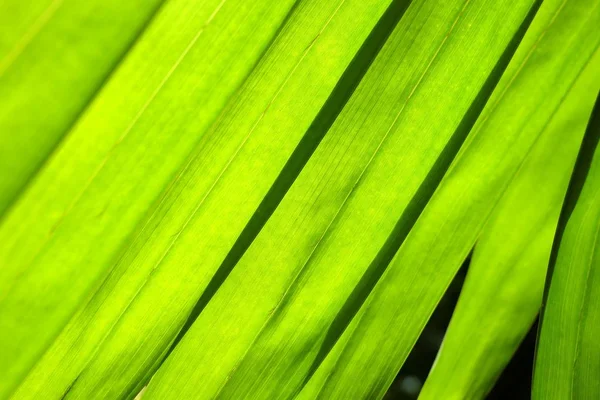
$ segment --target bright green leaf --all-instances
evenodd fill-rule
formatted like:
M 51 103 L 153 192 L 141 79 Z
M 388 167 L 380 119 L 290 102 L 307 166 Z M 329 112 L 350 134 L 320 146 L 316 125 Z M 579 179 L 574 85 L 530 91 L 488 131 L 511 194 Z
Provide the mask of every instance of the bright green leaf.
M 600 52 L 597 52 L 543 132 L 539 143 L 522 166 L 493 212 L 478 241 L 461 294 L 439 354 L 420 394 L 420 399 L 480 399 L 484 398 L 530 328 L 539 310 L 552 243 L 567 186 L 597 93 L 600 89 Z
M 533 396 L 534 400 L 559 399 L 600 399 L 600 348 L 598 339 L 600 334 L 600 238 L 600 148 L 600 100 L 597 101 L 572 178 L 554 245 L 548 288 L 542 315 L 534 373 Z
M 536 142 L 582 69 L 597 48 L 600 40 L 597 27 L 600 23 L 599 2 L 579 1 L 557 1 L 544 2 L 501 81 L 466 142 L 441 184 L 369 297 L 319 369 L 306 389 L 311 399 L 316 392 L 321 398 L 334 399 L 380 398 L 391 383 L 450 281 L 471 249 L 498 201 Z
M 531 7 L 533 1 L 509 2 L 470 1 L 449 1 L 442 5 L 436 0 L 424 0 L 411 4 L 343 110 L 272 216 L 174 351 L 154 377 L 144 395 L 147 399 L 190 398 L 238 398 L 255 399 L 290 398 L 299 391 L 330 342 L 331 331 L 335 333 L 340 315 L 344 317 L 347 299 L 353 300 L 353 290 L 365 274 L 373 274 L 390 235 L 398 235 L 396 222 L 400 220 L 401 230 L 411 223 L 403 217 L 407 211 L 427 200 L 427 191 L 444 172 L 443 163 L 452 158 L 492 89 L 508 45 L 517 34 Z
M 127 51 L 164 0 L 135 0 L 131 1 L 115 0 L 3 0 L 0 5 L 0 104 L 0 218 L 82 112 Z
M 599 90 L 600 0 L 545 0 L 518 0 L 166 0 L 131 1 L 7 0 L 0 4 L 0 167 L 9 172 L 0 182 L 0 215 L 24 185 L 25 189 L 0 223 L 0 397 L 58 399 L 120 398 L 177 399 L 233 398 L 366 399 L 382 397 L 457 269 L 478 242 L 466 286 L 440 357 L 422 396 L 433 398 L 482 398 L 531 322 L 539 304 L 542 278 L 560 205 L 594 91 Z M 543 330 L 537 384 L 542 399 L 566 388 L 566 397 L 598 397 L 595 330 L 600 313 L 594 305 L 593 258 L 567 270 L 565 258 L 594 257 L 593 234 L 598 225 L 594 166 L 565 234 L 552 284 Z M 580 193 L 571 189 L 567 217 Z M 558 362 L 563 380 L 550 368 Z M 582 154 L 592 156 L 587 143 Z
M 119 258 L 119 250 L 133 239 L 160 196 L 209 126 L 214 122 L 230 97 L 253 69 L 293 5 L 293 0 L 270 2 L 171 0 L 164 6 L 118 69 L 20 200 L 7 216 L 0 227 L 0 352 L 1 393 L 5 393 L 18 382 L 55 337 L 88 293 Z
M 248 223 L 252 226 L 255 212 L 259 223 L 265 208 L 257 208 L 281 172 L 284 182 L 294 178 L 285 174 L 301 166 L 324 132 L 319 121 L 311 126 L 318 113 L 324 112 L 324 123 L 335 116 L 337 97 L 327 102 L 331 92 L 388 4 L 388 0 L 351 0 L 332 2 L 309 0 L 298 3 L 275 39 L 250 76 L 218 119 L 201 139 L 185 167 L 162 198 L 131 244 L 127 247 L 109 276 L 89 302 L 69 324 L 19 390 L 18 398 L 36 398 L 43 394 L 50 397 L 85 398 L 96 396 L 116 397 L 135 392 L 159 364 L 196 302 Z M 222 18 L 213 21 L 244 28 L 242 34 L 265 24 L 265 13 L 274 13 L 277 9 L 270 0 L 248 3 L 241 1 L 225 3 Z M 342 86 L 338 94 L 343 98 L 351 87 Z M 190 118 L 196 114 L 185 108 L 182 113 Z M 197 73 L 191 69 L 187 79 L 193 79 Z M 176 93 L 181 91 L 181 82 L 172 89 Z M 132 191 L 127 198 L 139 203 Z M 148 123 L 155 120 L 149 112 Z M 240 12 L 247 8 L 246 16 Z M 303 139 L 310 126 L 310 133 Z

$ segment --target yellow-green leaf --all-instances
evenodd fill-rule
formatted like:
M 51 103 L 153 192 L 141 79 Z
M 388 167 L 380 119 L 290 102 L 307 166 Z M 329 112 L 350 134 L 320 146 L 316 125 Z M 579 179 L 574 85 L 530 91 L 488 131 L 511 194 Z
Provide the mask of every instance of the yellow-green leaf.
M 274 36 L 293 5 L 293 0 L 270 2 L 172 0 L 165 4 L 143 35 L 32 184 L 0 225 L 0 367 L 2 394 L 15 386 L 64 326 L 68 319 L 120 257 L 121 249 L 130 243 L 153 211 L 160 196 L 232 95 L 252 70 Z
M 527 333 L 539 310 L 555 231 L 570 176 L 600 85 L 600 52 L 597 52 L 543 132 L 539 143 L 524 163 L 494 210 L 477 243 L 462 291 L 439 353 L 420 395 L 419 399 L 481 399 L 485 397 Z
M 559 399 L 594 399 L 600 397 L 600 350 L 598 339 L 600 332 L 600 235 L 600 145 L 600 101 L 597 100 L 577 162 L 559 224 L 559 230 L 555 240 L 546 296 L 541 319 L 533 383 L 533 400 Z
M 225 262 L 236 240 L 248 225 L 252 229 L 259 229 L 264 207 L 258 208 L 274 183 L 281 185 L 295 177 L 294 170 L 300 168 L 325 131 L 320 125 L 335 117 L 338 98 L 327 101 L 330 94 L 388 4 L 388 0 L 352 0 L 329 2 L 309 0 L 297 3 L 276 37 L 241 88 L 210 128 L 200 139 L 191 156 L 144 222 L 139 225 L 134 238 L 120 254 L 102 264 L 115 263 L 114 268 L 91 299 L 70 322 L 18 391 L 18 398 L 36 398 L 41 395 L 66 398 L 117 397 L 136 392 L 157 367 L 221 263 Z M 209 68 L 216 75 L 208 83 L 216 88 L 224 83 L 218 80 L 226 61 L 231 62 L 249 36 L 258 41 L 258 27 L 266 30 L 265 18 L 279 16 L 291 3 L 278 2 L 276 7 L 268 0 L 250 3 L 240 0 L 225 3 L 212 22 L 230 27 L 231 31 L 215 26 L 220 42 L 212 44 L 216 37 L 208 37 L 205 44 L 219 52 L 231 51 L 232 60 L 219 58 L 220 63 Z M 193 97 L 181 111 L 183 132 L 190 136 L 196 129 L 195 108 L 204 104 Z M 161 122 L 157 132 L 171 127 L 172 121 L 160 109 L 147 110 L 146 124 Z M 200 79 L 197 65 L 186 64 L 185 74 L 171 89 L 172 93 L 182 93 L 184 81 Z M 335 93 L 343 99 L 353 88 L 343 81 L 341 89 Z M 179 109 L 181 102 L 159 104 Z M 164 101 L 173 102 L 174 98 L 165 94 Z M 200 47 L 193 54 L 199 58 L 202 54 Z
M 27 0 L 3 0 L 0 4 L 0 118 L 0 218 L 26 185 L 102 86 L 105 80 L 125 55 L 164 0 Z
M 293 398 L 320 360 L 347 309 L 356 296 L 353 292 L 363 276 L 376 274 L 379 260 L 389 247 L 388 237 L 399 235 L 411 222 L 404 215 L 427 200 L 427 194 L 454 155 L 497 80 L 503 66 L 504 53 L 531 9 L 532 1 L 513 3 L 481 1 L 448 1 L 442 5 L 434 0 L 412 2 L 353 95 L 274 213 L 182 340 L 154 377 L 144 395 L 147 399 L 186 398 L 243 398 L 252 399 Z
M 315 382 L 308 385 L 307 391 L 326 399 L 367 398 L 380 398 L 394 378 L 447 286 L 474 244 L 496 204 L 544 130 L 564 97 L 600 43 L 598 1 L 591 2 L 585 0 L 575 1 L 556 0 L 543 3 L 512 61 L 466 142 L 430 201 L 364 304 L 313 377 Z

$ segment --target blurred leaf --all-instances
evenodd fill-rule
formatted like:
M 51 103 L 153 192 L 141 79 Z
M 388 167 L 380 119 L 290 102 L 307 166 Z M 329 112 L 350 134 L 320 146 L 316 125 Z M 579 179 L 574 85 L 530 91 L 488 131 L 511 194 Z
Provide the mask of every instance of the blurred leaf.
M 435 193 L 371 294 L 317 372 L 307 387 L 308 397 L 343 399 L 379 398 L 383 395 L 395 376 L 447 286 L 472 247 L 497 203 L 536 143 L 578 75 L 598 46 L 600 39 L 597 29 L 600 19 L 595 7 L 590 13 L 590 1 L 547 1 L 543 3 L 506 72 L 466 142 Z M 592 6 L 597 7 L 600 2 L 595 1 Z
M 519 171 L 494 210 L 477 243 L 464 285 L 440 352 L 420 394 L 420 399 L 481 399 L 485 397 L 527 333 L 539 310 L 552 243 L 564 197 L 579 147 L 600 86 L 600 52 L 596 52 L 591 61 L 555 113 L 536 146 Z
M 164 0 L 135 0 L 131 1 L 115 0 L 3 0 L 0 4 L 0 94 L 0 218 L 82 112 L 127 51 Z
M 553 254 L 541 322 L 534 373 L 533 399 L 600 399 L 600 348 L 598 340 L 600 333 L 600 261 L 599 253 L 600 209 L 600 148 L 598 144 L 600 137 L 600 100 L 597 101 L 576 165 L 554 243 Z
M 0 357 L 1 393 L 5 393 L 15 386 L 56 336 L 79 305 L 119 258 L 120 249 L 132 240 L 152 209 L 156 209 L 156 201 L 231 96 L 251 71 L 284 20 L 294 1 L 266 2 L 172 0 L 163 6 L 144 34 L 41 172 L 0 226 Z

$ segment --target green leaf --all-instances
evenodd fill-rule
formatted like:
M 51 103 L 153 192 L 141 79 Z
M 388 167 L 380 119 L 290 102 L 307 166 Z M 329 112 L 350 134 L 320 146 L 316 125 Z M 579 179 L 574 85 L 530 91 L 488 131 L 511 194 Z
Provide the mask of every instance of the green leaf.
M 279 185 L 293 179 L 324 132 L 320 124 L 327 126 L 339 111 L 338 98 L 327 98 L 388 4 L 388 0 L 351 0 L 332 2 L 310 0 L 298 3 L 275 39 L 250 76 L 206 134 L 201 137 L 190 158 L 136 234 L 135 240 L 124 249 L 111 273 L 85 307 L 73 318 L 18 391 L 18 398 L 59 397 L 69 398 L 118 397 L 135 393 L 158 365 L 200 296 L 246 226 L 259 230 L 265 207 L 257 208 L 280 174 Z M 240 30 L 228 51 L 239 53 L 249 31 L 257 41 L 257 27 L 265 29 L 266 16 L 280 15 L 285 3 L 266 0 L 250 3 L 241 0 L 226 3 L 213 22 Z M 198 66 L 191 63 L 182 78 L 163 99 L 159 107 L 166 107 L 188 78 L 197 80 Z M 190 133 L 196 130 L 194 103 L 184 103 L 183 116 L 188 116 L 175 127 Z M 222 54 L 225 37 L 231 43 L 231 33 L 219 26 L 216 46 Z M 164 118 L 158 107 L 148 111 L 147 127 L 159 117 Z M 342 85 L 337 95 L 344 99 L 354 88 Z M 139 204 L 139 193 L 131 191 L 124 198 Z M 171 118 L 159 121 L 163 131 L 172 122 Z M 220 73 L 227 58 L 214 67 L 215 74 Z M 169 107 L 170 113 L 181 107 L 181 102 Z M 310 126 L 319 112 L 322 118 Z M 214 42 L 216 37 L 208 37 L 206 43 Z M 165 17 L 163 24 L 171 22 Z
M 600 145 L 600 100 L 597 100 L 577 162 L 559 224 L 559 228 L 554 244 L 550 273 L 541 320 L 534 374 L 533 399 L 594 399 L 600 397 L 600 348 L 597 343 L 600 332 L 600 286 L 598 282 L 600 275 L 600 238 Z
M 74 123 L 152 17 L 163 0 L 91 0 L 87 1 L 75 0 L 3 0 L 0 4 L 0 24 L 2 31 L 0 38 L 0 172 L 0 218 Z
M 597 12 L 598 2 L 582 1 L 550 1 L 544 2 L 500 83 L 447 174 L 392 261 L 360 310 L 313 377 L 306 388 L 308 398 L 347 399 L 380 398 L 391 383 L 447 286 L 470 250 L 498 201 L 536 142 L 582 69 L 598 46 L 599 36 L 597 32 L 600 16 Z
M 157 200 L 211 124 L 215 121 L 228 100 L 255 66 L 294 4 L 294 0 L 253 2 L 213 0 L 204 1 L 174 0 L 164 6 L 124 61 L 17 204 L 6 217 L 0 228 L 0 373 L 3 377 L 0 393 L 4 394 L 14 387 L 56 336 L 76 309 L 120 257 L 120 250 L 132 240 L 156 205 Z
M 119 398 L 180 399 L 230 398 L 375 399 L 383 396 L 459 266 L 477 242 L 473 263 L 459 307 L 423 397 L 482 397 L 530 324 L 539 303 L 543 274 L 561 201 L 594 90 L 599 86 L 600 0 L 294 0 L 151 0 L 145 1 L 5 0 L 0 5 L 0 167 L 4 173 L 0 186 L 0 398 L 30 399 Z M 595 321 L 600 320 L 593 280 L 599 215 L 596 161 L 580 194 L 598 137 L 588 131 L 550 260 L 554 270 L 542 332 L 535 393 L 551 397 L 566 387 L 566 397 L 599 398 Z M 486 340 L 471 340 L 474 323 Z
M 439 354 L 420 394 L 420 399 L 480 399 L 484 398 L 530 328 L 539 310 L 555 231 L 567 186 L 594 102 L 600 87 L 600 52 L 596 52 L 592 60 L 549 122 L 538 143 L 517 174 L 494 210 L 477 243 L 462 291 Z
M 298 392 L 320 359 L 347 308 L 346 302 L 364 274 L 375 274 L 378 260 L 390 245 L 386 241 L 410 225 L 403 214 L 428 199 L 426 194 L 445 170 L 444 163 L 451 160 L 498 78 L 497 66 L 503 67 L 501 59 L 531 7 L 532 1 L 506 2 L 473 1 L 467 4 L 462 1 L 439 2 L 433 1 L 416 1 L 411 4 L 344 108 L 271 217 L 209 302 L 205 303 L 196 321 L 154 377 L 144 395 L 147 399 L 190 398 L 290 398 Z

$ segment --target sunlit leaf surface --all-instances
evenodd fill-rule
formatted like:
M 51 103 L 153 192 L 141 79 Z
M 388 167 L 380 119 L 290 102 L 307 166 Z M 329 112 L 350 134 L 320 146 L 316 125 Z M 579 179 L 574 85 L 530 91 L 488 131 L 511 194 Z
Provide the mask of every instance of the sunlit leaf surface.
M 3 0 L 0 5 L 0 143 L 0 218 L 35 174 L 52 151 L 100 89 L 111 72 L 125 55 L 164 0 L 28 0 Z
M 420 394 L 421 399 L 479 399 L 484 398 L 528 331 L 539 310 L 555 231 L 568 183 L 597 94 L 600 89 L 600 53 L 597 52 L 555 113 L 542 135 L 539 143 L 520 169 L 495 209 L 477 242 L 460 299 L 447 332 L 440 352 Z
M 600 349 L 598 343 L 598 335 L 600 327 L 600 295 L 598 281 L 600 271 L 599 244 L 600 218 L 600 148 L 598 144 L 600 137 L 600 102 L 597 101 L 575 169 L 563 210 L 551 265 L 551 272 L 541 322 L 534 378 L 533 399 L 591 399 L 600 397 Z
M 589 154 L 590 133 L 581 141 L 600 83 L 600 0 L 104 0 L 5 0 L 0 6 L 0 399 L 382 399 L 459 267 L 473 251 L 470 270 L 444 344 L 421 397 L 435 399 L 483 398 L 527 331 L 538 310 L 549 257 L 553 271 L 543 323 L 535 391 L 538 398 L 596 398 L 594 337 L 599 325 L 596 319 L 593 246 L 596 167 L 571 175 L 577 154 Z M 570 220 L 557 223 L 569 179 L 581 182 L 588 176 L 581 196 L 569 194 Z

